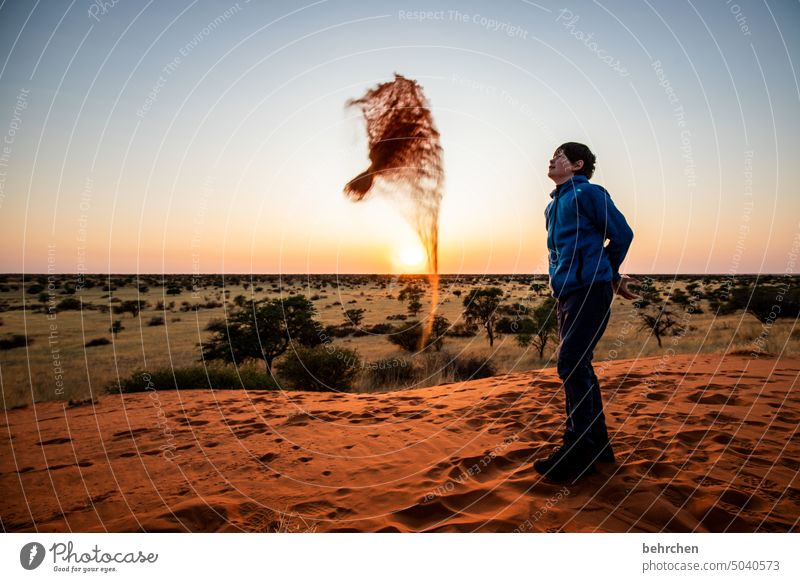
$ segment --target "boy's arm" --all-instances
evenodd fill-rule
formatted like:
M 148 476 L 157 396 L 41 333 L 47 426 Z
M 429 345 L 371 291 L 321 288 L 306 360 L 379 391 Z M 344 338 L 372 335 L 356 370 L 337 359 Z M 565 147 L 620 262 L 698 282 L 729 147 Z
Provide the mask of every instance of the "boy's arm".
M 586 195 L 581 197 L 581 206 L 586 212 L 587 216 L 601 233 L 610 241 L 604 248 L 608 255 L 611 264 L 613 275 L 612 279 L 614 283 L 620 279 L 619 268 L 626 256 L 633 238 L 633 232 L 622 213 L 617 209 L 606 190 L 593 184 L 590 188 L 581 188 Z

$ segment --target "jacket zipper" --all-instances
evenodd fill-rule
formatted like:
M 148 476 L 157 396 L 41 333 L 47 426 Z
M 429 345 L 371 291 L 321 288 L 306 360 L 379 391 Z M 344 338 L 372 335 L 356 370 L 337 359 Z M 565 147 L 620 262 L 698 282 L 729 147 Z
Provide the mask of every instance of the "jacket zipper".
M 556 254 L 556 260 L 557 258 L 557 251 L 555 239 L 555 231 L 557 220 L 558 204 L 560 196 L 557 193 L 554 198 L 555 202 L 553 210 L 553 217 L 551 221 L 550 231 L 548 234 L 550 240 L 552 244 L 551 248 Z

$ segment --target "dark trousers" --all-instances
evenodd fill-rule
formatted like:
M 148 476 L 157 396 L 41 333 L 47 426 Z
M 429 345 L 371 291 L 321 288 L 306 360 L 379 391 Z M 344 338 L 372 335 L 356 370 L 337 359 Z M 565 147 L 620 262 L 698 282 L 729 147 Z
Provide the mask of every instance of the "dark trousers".
M 557 315 L 559 328 L 560 344 L 557 366 L 558 374 L 564 385 L 566 397 L 567 427 L 564 440 L 579 441 L 587 446 L 598 447 L 608 442 L 608 434 L 604 415 L 599 383 L 592 366 L 594 348 L 607 327 L 613 295 L 613 288 L 610 282 L 592 284 L 557 300 Z

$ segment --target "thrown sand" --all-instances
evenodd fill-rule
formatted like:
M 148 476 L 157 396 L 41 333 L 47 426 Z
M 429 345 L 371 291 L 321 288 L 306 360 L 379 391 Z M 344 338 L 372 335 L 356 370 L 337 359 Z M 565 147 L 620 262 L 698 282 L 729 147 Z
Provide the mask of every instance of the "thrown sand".
M 666 370 L 661 357 L 609 363 L 602 379 L 608 424 L 620 464 L 599 466 L 600 472 L 572 486 L 544 482 L 531 467 L 532 460 L 550 449 L 563 427 L 563 394 L 554 369 L 518 373 L 477 381 L 378 394 L 352 394 L 189 390 L 164 392 L 102 397 L 98 404 L 68 408 L 53 401 L 6 412 L 0 432 L 0 516 L 5 531 L 465 531 L 737 531 L 797 531 L 800 514 L 800 454 L 798 381 L 800 358 L 762 359 L 704 354 L 669 358 Z M 157 426 L 159 406 L 165 413 L 172 438 Z

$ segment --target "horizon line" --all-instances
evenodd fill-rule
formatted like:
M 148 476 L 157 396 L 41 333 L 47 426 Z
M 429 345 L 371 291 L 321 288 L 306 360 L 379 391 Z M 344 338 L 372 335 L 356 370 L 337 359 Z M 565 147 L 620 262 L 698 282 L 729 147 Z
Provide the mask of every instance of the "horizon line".
M 239 273 L 235 272 L 215 273 L 169 272 L 102 272 L 80 273 L 61 272 L 57 273 L 35 272 L 0 272 L 0 276 L 66 276 L 158 276 L 173 275 L 202 277 L 207 276 L 290 276 L 294 277 L 301 276 L 374 276 L 427 277 L 433 275 L 429 273 L 386 273 L 364 272 L 341 273 L 331 272 L 305 273 L 272 273 L 268 272 L 258 273 Z M 624 274 L 630 276 L 690 276 L 703 277 L 716 276 L 729 277 L 761 275 L 766 276 L 796 276 L 800 274 L 780 272 L 709 273 L 654 273 L 638 273 Z M 537 276 L 548 277 L 548 273 L 523 273 L 497 272 L 495 273 L 438 273 L 437 276 Z

